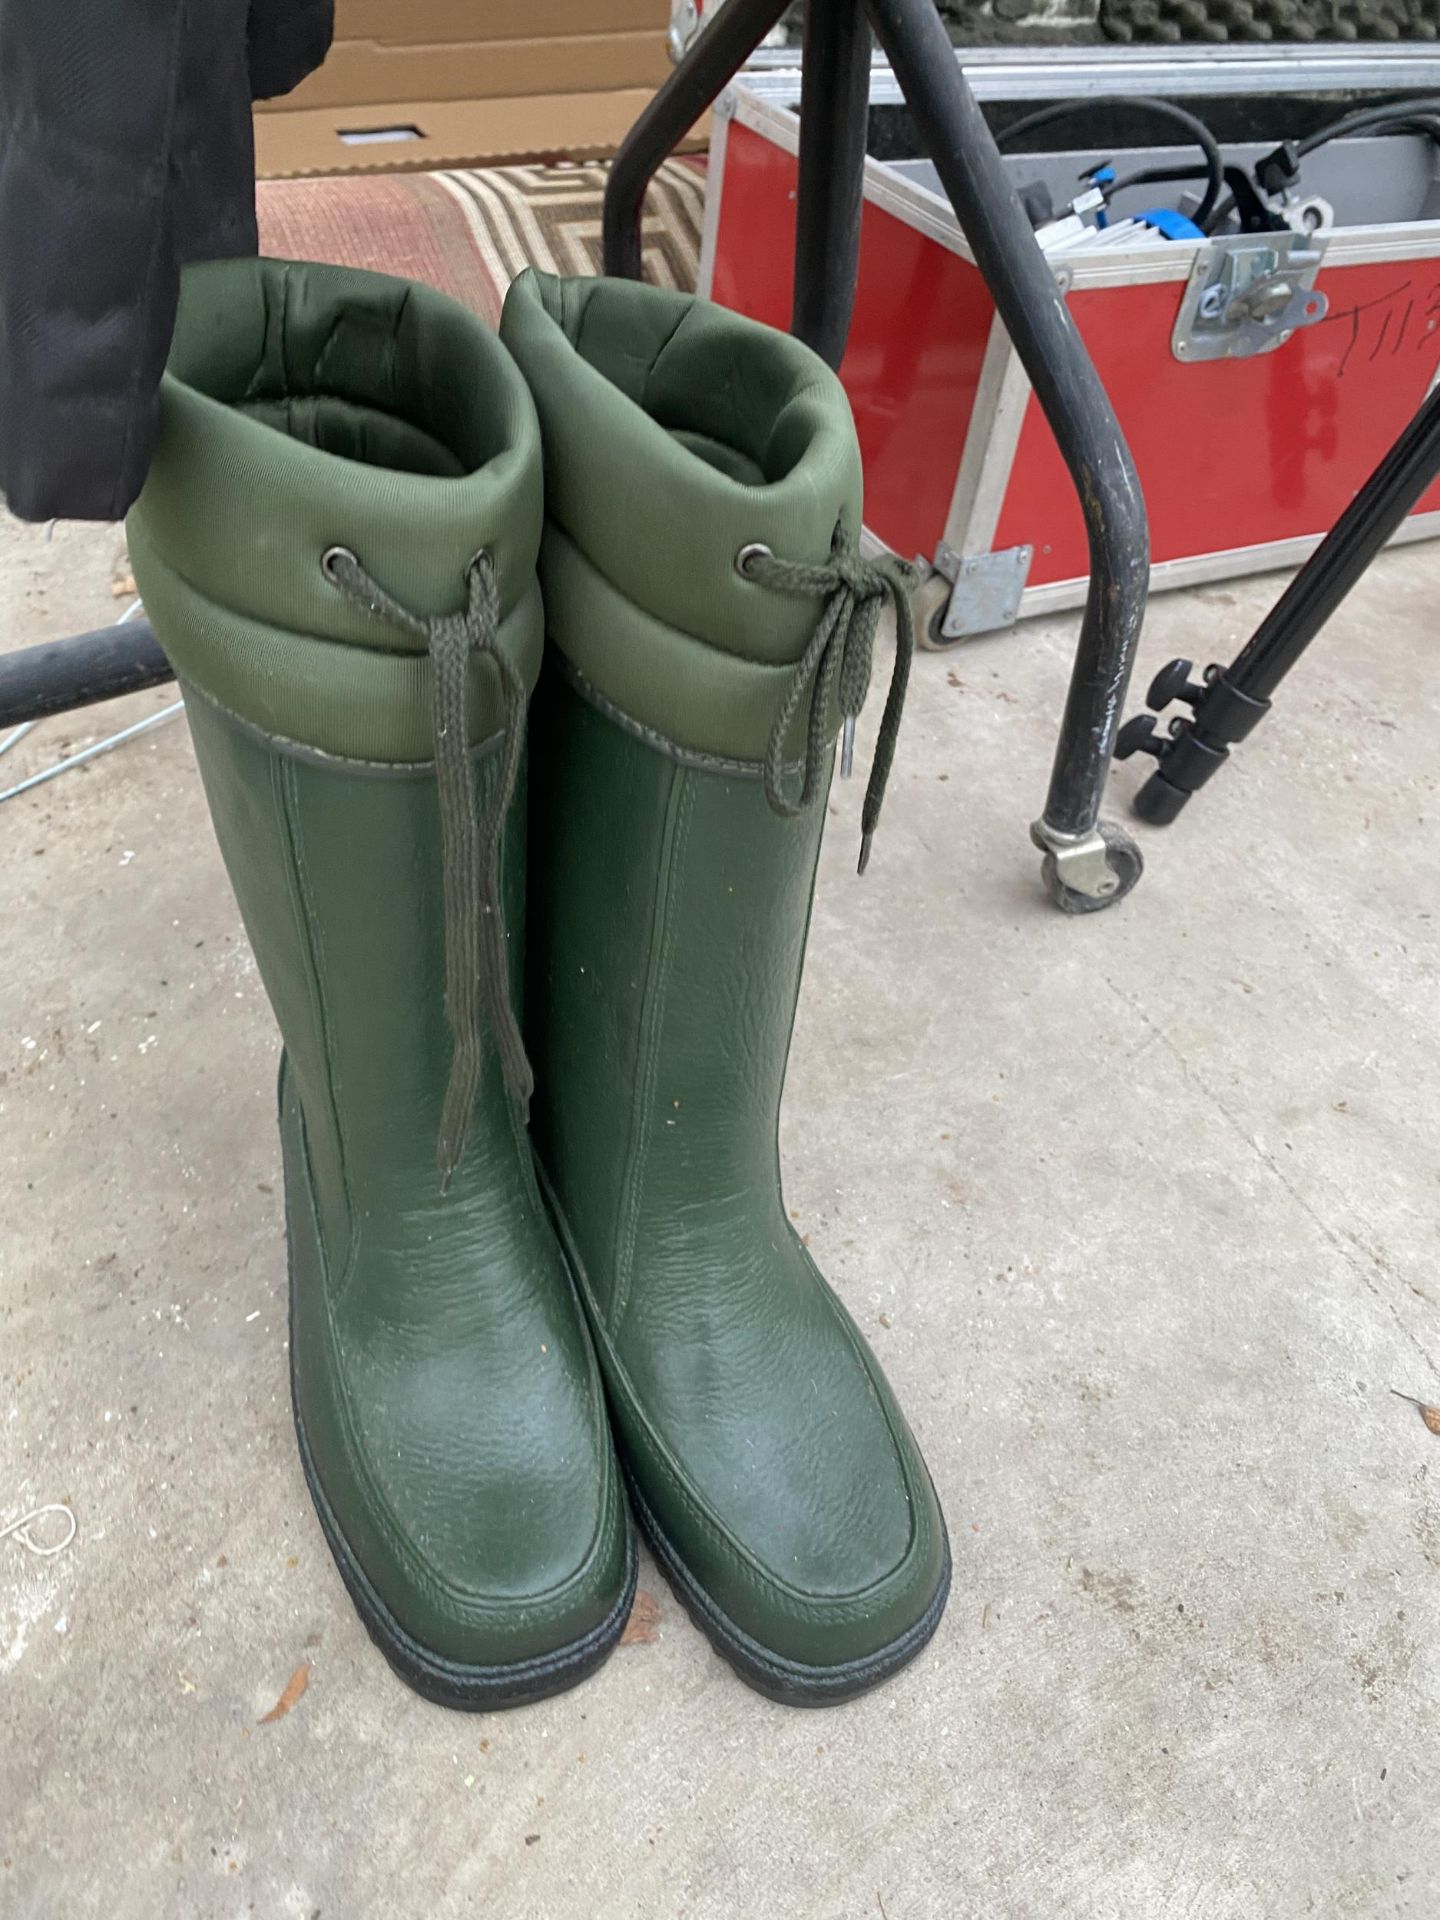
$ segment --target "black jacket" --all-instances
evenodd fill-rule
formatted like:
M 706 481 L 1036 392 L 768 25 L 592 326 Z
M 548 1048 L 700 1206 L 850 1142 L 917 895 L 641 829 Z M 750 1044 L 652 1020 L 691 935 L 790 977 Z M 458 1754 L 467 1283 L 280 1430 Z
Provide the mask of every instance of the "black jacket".
M 333 0 L 0 0 L 0 492 L 21 518 L 117 519 L 143 484 L 154 434 L 157 389 L 171 338 L 180 266 L 187 261 L 256 251 L 251 100 L 287 92 L 325 58 L 333 27 Z

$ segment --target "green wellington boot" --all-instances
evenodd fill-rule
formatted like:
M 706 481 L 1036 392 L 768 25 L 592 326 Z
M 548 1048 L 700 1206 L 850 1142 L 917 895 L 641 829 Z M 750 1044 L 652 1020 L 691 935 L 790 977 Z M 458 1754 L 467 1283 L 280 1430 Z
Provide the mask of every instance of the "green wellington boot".
M 619 1636 L 634 1587 L 635 1554 L 592 1347 L 535 1178 L 524 1118 L 530 1073 L 515 1017 L 525 888 L 523 730 L 544 639 L 535 564 L 542 524 L 540 453 L 534 407 L 508 354 L 474 316 L 430 290 L 351 270 L 251 259 L 187 271 L 153 467 L 127 527 L 137 583 L 178 675 L 217 836 L 285 1045 L 279 1089 L 290 1261 L 292 1391 L 302 1462 L 329 1546 L 366 1627 L 400 1674 L 428 1699 L 468 1709 L 518 1704 L 570 1686 L 598 1664 Z
M 849 1697 L 893 1673 L 923 1647 L 940 1620 L 950 1577 L 945 1527 L 924 1463 L 874 1358 L 791 1227 L 781 1196 L 776 1130 L 836 733 L 864 699 L 877 614 L 888 591 L 901 609 L 901 644 L 865 814 L 867 841 L 877 819 L 913 642 L 902 578 L 859 561 L 860 460 L 847 402 L 830 370 L 796 341 L 693 298 L 624 282 L 563 280 L 529 272 L 511 287 L 501 331 L 537 402 L 545 451 L 547 517 L 541 564 L 551 658 L 536 715 L 528 1036 L 536 1059 L 540 1157 L 595 1336 L 636 1514 L 684 1605 L 742 1677 L 784 1702 L 823 1704 Z

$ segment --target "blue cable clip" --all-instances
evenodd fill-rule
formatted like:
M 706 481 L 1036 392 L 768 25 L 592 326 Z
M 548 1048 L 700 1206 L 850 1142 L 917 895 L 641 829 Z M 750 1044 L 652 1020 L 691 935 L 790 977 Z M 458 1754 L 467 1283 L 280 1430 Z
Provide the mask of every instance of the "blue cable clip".
M 1116 177 L 1116 172 L 1113 163 L 1103 163 L 1086 171 L 1081 177 L 1089 181 L 1094 188 L 1100 190 L 1103 199 L 1096 210 L 1096 223 L 1098 228 L 1103 229 L 1109 227 L 1108 200 L 1107 188 L 1113 187 Z
M 1200 226 L 1194 221 L 1172 209 L 1158 207 L 1145 210 L 1134 216 L 1139 222 L 1153 229 L 1168 240 L 1202 240 L 1206 237 Z

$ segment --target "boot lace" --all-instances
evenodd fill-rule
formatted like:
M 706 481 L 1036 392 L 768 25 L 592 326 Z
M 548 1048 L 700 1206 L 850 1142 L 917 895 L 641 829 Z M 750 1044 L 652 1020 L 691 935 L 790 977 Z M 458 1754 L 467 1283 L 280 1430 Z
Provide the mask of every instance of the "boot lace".
M 841 777 L 852 771 L 855 723 L 868 691 L 880 612 L 887 598 L 895 608 L 896 655 L 862 808 L 862 835 L 858 872 L 865 873 L 893 762 L 915 646 L 915 629 L 910 597 L 918 577 L 914 568 L 892 556 L 866 562 L 843 529 L 837 528 L 828 564 L 814 565 L 782 559 L 760 544 L 743 547 L 735 563 L 745 577 L 784 592 L 825 601 L 820 619 L 787 687 L 771 733 L 764 762 L 764 791 L 773 811 L 792 818 L 814 803 L 825 773 L 828 723 L 837 698 L 842 722 Z M 797 798 L 785 792 L 784 744 L 808 694 L 809 706 L 802 784 Z
M 443 1191 L 460 1159 L 481 1078 L 484 1016 L 494 1037 L 504 1083 L 523 1118 L 528 1111 L 534 1080 L 512 1004 L 502 898 L 501 851 L 503 829 L 516 788 L 523 749 L 526 687 L 500 646 L 498 594 L 493 556 L 482 549 L 467 568 L 467 604 L 462 612 L 430 617 L 415 615 L 374 580 L 349 549 L 334 546 L 321 561 L 326 576 L 348 599 L 424 639 L 431 663 L 434 752 L 442 845 L 446 1011 L 453 1051 L 436 1147 Z M 497 670 L 504 707 L 501 772 L 483 814 L 477 814 L 468 735 L 468 680 L 475 657 L 487 657 Z

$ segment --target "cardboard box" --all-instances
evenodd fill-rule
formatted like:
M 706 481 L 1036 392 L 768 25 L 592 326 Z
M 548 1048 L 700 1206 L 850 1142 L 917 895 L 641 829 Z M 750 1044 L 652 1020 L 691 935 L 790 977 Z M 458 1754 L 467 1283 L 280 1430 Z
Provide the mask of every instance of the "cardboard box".
M 363 171 L 409 170 L 558 157 L 592 160 L 612 152 L 669 70 L 667 53 L 668 0 L 432 0 L 337 0 L 335 40 L 328 61 L 289 96 L 256 105 L 257 171 L 263 179 Z

